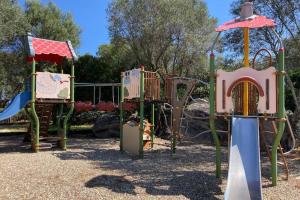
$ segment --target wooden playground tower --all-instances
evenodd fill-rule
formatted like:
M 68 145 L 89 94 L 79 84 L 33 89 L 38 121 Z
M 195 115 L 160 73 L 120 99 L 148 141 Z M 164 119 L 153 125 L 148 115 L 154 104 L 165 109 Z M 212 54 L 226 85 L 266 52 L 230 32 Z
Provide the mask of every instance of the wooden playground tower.
M 74 62 L 77 58 L 70 41 L 62 42 L 37 38 L 28 34 L 27 39 L 27 50 L 28 52 L 27 61 L 32 63 L 31 86 L 31 94 L 30 109 L 27 110 L 31 121 L 31 140 L 33 151 L 38 152 L 41 147 L 40 139 L 40 132 L 47 133 L 52 110 L 54 104 L 59 104 L 59 113 L 57 117 L 57 122 L 60 147 L 64 150 L 66 150 L 67 133 L 68 121 L 73 111 L 74 107 Z M 53 64 L 62 65 L 63 61 L 65 58 L 72 61 L 71 70 L 71 75 L 67 74 L 63 74 L 63 69 L 60 74 L 45 72 L 37 72 L 36 67 L 37 62 L 48 62 Z M 67 113 L 64 114 L 64 105 L 69 105 Z M 49 84 L 46 80 L 50 80 L 52 85 L 46 85 Z M 43 89 L 48 87 L 48 91 Z
M 143 158 L 143 147 L 144 141 L 143 137 L 144 131 L 144 124 L 145 123 L 140 123 L 139 128 L 135 128 L 135 130 L 124 122 L 124 110 L 123 106 L 124 102 L 140 102 L 139 117 L 140 122 L 144 121 L 144 102 L 151 102 L 151 147 L 153 147 L 153 143 L 155 126 L 154 122 L 155 108 L 155 103 L 160 102 L 160 103 L 164 102 L 172 106 L 171 123 L 172 138 L 171 139 L 171 147 L 172 153 L 175 153 L 176 145 L 177 140 L 180 138 L 180 123 L 182 116 L 182 111 L 187 99 L 193 90 L 198 80 L 183 77 L 173 76 L 164 76 L 165 81 L 163 98 L 161 98 L 160 85 L 160 75 L 156 72 L 145 71 L 143 66 L 139 69 L 135 69 L 123 72 L 121 75 L 121 91 L 120 114 L 120 150 L 129 152 L 132 154 L 137 155 L 141 158 Z M 178 95 L 178 86 L 183 85 L 186 86 L 180 98 Z
M 173 106 L 172 111 L 171 124 L 172 134 L 171 147 L 172 153 L 175 153 L 177 140 L 180 138 L 180 133 L 182 114 L 183 107 L 185 106 L 187 100 L 193 91 L 198 80 L 183 77 L 173 76 L 166 76 L 165 79 L 165 89 L 164 87 L 165 94 L 165 98 L 166 102 Z M 185 86 L 184 91 L 181 96 L 181 97 L 178 96 L 178 92 L 179 86 Z
M 264 16 L 253 15 L 252 3 L 246 1 L 242 8 L 241 17 L 226 23 L 217 28 L 218 35 L 211 49 L 210 60 L 210 125 L 216 148 L 216 176 L 221 177 L 221 155 L 220 142 L 216 132 L 215 119 L 218 117 L 226 117 L 236 115 L 241 115 L 244 117 L 255 117 L 260 119 L 260 128 L 263 129 L 265 120 L 273 121 L 271 122 L 278 125 L 273 128 L 276 130 L 275 138 L 272 146 L 271 157 L 272 186 L 277 184 L 277 153 L 278 149 L 282 151 L 280 144 L 281 139 L 284 131 L 286 119 L 285 114 L 285 93 L 284 78 L 286 73 L 284 63 L 284 47 L 281 39 L 274 29 L 276 25 L 273 20 L 269 19 Z M 244 67 L 231 72 L 227 72 L 220 70 L 216 71 L 214 49 L 215 44 L 222 32 L 227 30 L 241 28 L 244 35 Z M 278 40 L 280 45 L 279 52 L 279 61 L 275 67 L 272 67 L 271 54 L 265 49 L 260 49 L 255 56 L 253 62 L 252 66 L 250 66 L 249 57 L 249 33 L 251 29 L 256 29 L 259 28 L 269 28 Z M 267 51 L 270 56 L 269 66 L 265 69 L 260 71 L 256 70 L 255 62 L 256 56 L 262 51 Z M 264 133 L 261 130 L 262 138 Z
M 153 147 L 154 133 L 154 123 L 155 105 L 154 103 L 160 99 L 160 80 L 157 73 L 149 71 L 145 71 L 143 66 L 140 68 L 122 72 L 121 77 L 120 119 L 120 151 L 127 151 L 142 158 L 144 154 L 144 122 L 144 105 L 145 101 L 150 102 L 151 104 L 151 124 L 152 122 L 151 131 L 151 147 Z M 135 129 L 131 129 L 129 125 L 125 124 L 124 117 L 124 102 L 138 102 L 140 105 L 138 114 L 140 123 Z M 136 140 L 133 142 L 129 140 Z

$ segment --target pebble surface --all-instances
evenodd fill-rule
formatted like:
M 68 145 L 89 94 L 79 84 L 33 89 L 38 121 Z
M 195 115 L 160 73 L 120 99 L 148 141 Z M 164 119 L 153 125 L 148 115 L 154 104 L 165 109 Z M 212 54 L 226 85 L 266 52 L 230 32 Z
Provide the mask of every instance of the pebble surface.
M 222 148 L 222 181 L 215 178 L 215 152 L 213 146 L 187 141 L 180 144 L 175 155 L 171 155 L 168 141 L 156 139 L 154 150 L 146 151 L 144 159 L 135 159 L 119 151 L 119 143 L 117 139 L 69 138 L 68 143 L 69 147 L 67 151 L 49 150 L 38 153 L 32 153 L 28 146 L 24 146 L 22 142 L 22 136 L 11 136 L 9 137 L 0 137 L 0 199 L 6 200 L 27 199 L 79 200 L 124 199 L 194 199 L 223 199 L 226 183 L 227 171 L 226 148 Z M 300 193 L 300 161 L 288 159 L 290 166 L 290 175 L 289 182 L 280 178 L 276 187 L 271 187 L 268 159 L 263 158 L 262 174 L 263 178 L 263 195 L 266 200 L 288 199 L 293 200 L 299 199 Z M 280 174 L 284 177 L 284 172 L 280 170 Z

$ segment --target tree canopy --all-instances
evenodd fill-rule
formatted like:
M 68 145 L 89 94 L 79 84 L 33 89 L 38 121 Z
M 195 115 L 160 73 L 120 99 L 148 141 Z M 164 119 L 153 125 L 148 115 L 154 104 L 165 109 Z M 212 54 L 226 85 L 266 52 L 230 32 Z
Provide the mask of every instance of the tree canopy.
M 165 0 L 159 0 L 155 1 L 149 0 L 113 0 L 108 8 L 109 24 L 109 28 L 111 39 L 111 43 L 117 47 L 125 45 L 138 63 L 144 65 L 152 70 L 162 69 L 167 73 L 176 72 L 178 73 L 193 74 L 195 69 L 202 69 L 206 67 L 205 62 L 202 67 L 198 61 L 205 60 L 207 51 L 215 34 L 214 30 L 216 23 L 216 19 L 209 16 L 206 5 L 202 0 L 175 0 L 171 1 Z
M 70 40 L 74 48 L 79 47 L 80 43 L 80 35 L 81 31 L 79 27 L 74 23 L 72 15 L 69 13 L 63 13 L 54 3 L 50 2 L 46 5 L 41 4 L 40 1 L 34 0 L 26 0 L 25 5 L 25 15 L 27 20 L 31 26 L 31 31 L 35 36 L 48 39 L 55 40 L 63 41 Z

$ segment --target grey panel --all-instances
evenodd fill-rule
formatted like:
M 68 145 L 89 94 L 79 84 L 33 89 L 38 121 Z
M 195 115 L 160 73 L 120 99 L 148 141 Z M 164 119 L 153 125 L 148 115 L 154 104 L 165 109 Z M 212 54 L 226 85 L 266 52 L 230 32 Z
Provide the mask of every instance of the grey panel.
M 232 130 L 231 143 L 230 154 L 229 167 L 227 189 L 226 187 L 225 198 L 227 200 L 251 200 L 258 200 L 262 199 L 261 184 L 260 154 L 259 141 L 259 122 L 257 118 L 232 118 Z

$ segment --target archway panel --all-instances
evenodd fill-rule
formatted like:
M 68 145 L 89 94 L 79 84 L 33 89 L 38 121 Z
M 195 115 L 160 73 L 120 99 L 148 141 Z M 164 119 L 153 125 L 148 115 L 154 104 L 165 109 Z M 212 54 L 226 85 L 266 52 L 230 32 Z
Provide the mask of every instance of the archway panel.
M 228 93 L 231 94 L 233 88 L 238 84 L 244 81 L 249 81 L 255 85 L 258 89 L 260 95 L 257 109 L 259 113 L 265 113 L 272 114 L 276 113 L 276 106 L 277 102 L 276 87 L 277 89 L 276 80 L 276 70 L 274 67 L 270 67 L 270 68 L 260 71 L 250 68 L 241 68 L 235 71 L 231 72 L 227 72 L 223 70 L 217 70 L 216 87 L 216 111 L 219 113 L 230 113 L 234 108 L 232 100 L 232 95 L 228 95 Z M 224 95 L 224 88 L 226 92 Z

